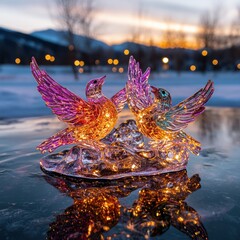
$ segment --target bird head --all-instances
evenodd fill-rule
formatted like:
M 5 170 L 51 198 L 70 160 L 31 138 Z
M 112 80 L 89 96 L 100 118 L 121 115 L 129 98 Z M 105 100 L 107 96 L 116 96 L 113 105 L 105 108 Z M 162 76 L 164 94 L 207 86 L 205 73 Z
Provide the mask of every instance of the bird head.
M 153 95 L 154 93 L 155 99 L 156 101 L 160 103 L 170 107 L 171 105 L 171 97 L 170 93 L 166 90 L 162 88 L 157 88 L 153 86 L 151 86 L 152 90 Z
M 88 82 L 87 86 L 86 87 L 86 95 L 88 99 L 91 98 L 89 99 L 100 98 L 102 95 L 102 86 L 104 83 L 106 76 L 102 76 L 104 77 L 94 79 Z

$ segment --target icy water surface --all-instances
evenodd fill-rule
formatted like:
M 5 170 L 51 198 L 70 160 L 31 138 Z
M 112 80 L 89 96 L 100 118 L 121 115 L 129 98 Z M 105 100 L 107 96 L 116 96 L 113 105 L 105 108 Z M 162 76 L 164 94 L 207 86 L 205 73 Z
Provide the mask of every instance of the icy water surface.
M 1 120 L 0 125 L 0 239 L 105 239 L 199 239 L 234 240 L 239 239 L 240 233 L 240 161 L 239 157 L 240 149 L 240 108 L 209 108 L 195 123 L 188 127 L 187 132 L 197 139 L 202 142 L 203 149 L 199 157 L 191 155 L 187 171 L 144 178 L 131 178 L 109 182 L 96 182 L 84 181 L 76 182 L 47 176 L 39 169 L 39 161 L 42 155 L 34 148 L 44 139 L 63 127 L 55 117 L 49 117 L 29 118 L 13 120 Z M 129 112 L 125 110 L 120 117 L 120 122 L 132 117 Z

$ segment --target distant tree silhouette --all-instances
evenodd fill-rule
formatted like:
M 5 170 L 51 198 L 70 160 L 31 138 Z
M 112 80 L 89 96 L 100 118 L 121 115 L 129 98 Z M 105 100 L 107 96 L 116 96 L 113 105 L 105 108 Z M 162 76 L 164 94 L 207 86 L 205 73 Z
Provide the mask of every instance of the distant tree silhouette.
M 175 37 L 175 31 L 173 31 L 173 30 L 169 28 L 167 29 L 164 31 L 163 31 L 161 39 L 162 47 L 167 48 L 175 48 L 177 43 L 176 42 L 177 39 Z
M 196 39 L 198 43 L 198 45 L 207 50 L 208 52 L 207 56 L 200 55 L 199 57 L 200 63 L 200 67 L 199 69 L 204 72 L 211 66 L 212 55 L 213 49 L 217 49 L 221 44 L 222 46 L 222 35 L 217 34 L 218 29 L 220 24 L 220 18 L 221 8 L 220 6 L 212 11 L 207 11 L 203 12 L 200 16 L 199 27 L 199 32 L 200 33 L 196 34 Z
M 143 18 L 143 6 L 141 2 L 141 0 L 139 0 L 138 3 L 138 5 L 136 9 L 137 9 L 137 12 L 134 12 L 133 15 L 136 14 L 136 19 L 137 17 L 138 22 L 137 26 L 132 27 L 130 31 L 130 41 L 137 43 L 140 43 L 142 39 L 143 35 L 143 28 L 142 24 Z
M 233 21 L 230 28 L 229 42 L 229 45 L 232 47 L 236 46 L 240 46 L 240 6 L 239 6 L 236 8 L 238 13 L 236 17 Z
M 197 40 L 202 47 L 205 48 L 209 48 L 211 49 L 218 48 L 219 40 L 219 36 L 217 35 L 217 31 L 219 26 L 220 20 L 220 7 L 219 7 L 212 12 L 208 11 L 205 11 L 200 17 L 199 30 L 199 34 L 197 34 Z
M 81 47 L 75 38 L 75 34 L 82 34 L 86 36 L 86 41 L 85 45 L 91 48 L 89 39 L 92 35 L 92 25 L 94 17 L 94 0 L 55 0 L 56 5 L 58 10 L 58 15 L 57 20 L 60 26 L 64 32 L 64 36 L 68 43 L 69 53 L 69 63 L 71 64 L 73 72 L 75 79 L 79 78 L 78 77 L 78 73 L 77 69 L 74 64 L 74 62 L 77 58 L 81 49 Z

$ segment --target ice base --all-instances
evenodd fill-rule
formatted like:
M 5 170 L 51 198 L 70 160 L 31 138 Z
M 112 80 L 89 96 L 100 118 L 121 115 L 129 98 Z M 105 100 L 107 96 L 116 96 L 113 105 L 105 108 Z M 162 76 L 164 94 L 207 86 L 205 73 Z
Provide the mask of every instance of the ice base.
M 87 140 L 81 141 L 75 146 L 68 150 L 46 156 L 40 160 L 40 165 L 42 170 L 47 173 L 60 175 L 68 177 L 94 179 L 107 179 L 111 180 L 131 176 L 139 176 L 152 175 L 169 172 L 178 171 L 185 169 L 189 158 L 189 153 L 186 145 L 178 144 L 173 142 L 155 141 L 150 141 L 143 136 L 139 131 L 134 120 L 127 120 L 127 121 L 119 125 L 119 127 L 113 130 L 110 134 L 100 141 Z

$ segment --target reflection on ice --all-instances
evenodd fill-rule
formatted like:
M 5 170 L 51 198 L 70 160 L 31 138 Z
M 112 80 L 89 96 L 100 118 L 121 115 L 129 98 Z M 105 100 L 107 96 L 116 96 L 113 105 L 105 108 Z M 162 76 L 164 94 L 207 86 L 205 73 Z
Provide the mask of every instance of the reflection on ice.
M 210 239 L 224 239 L 235 240 L 239 238 L 240 198 L 239 194 L 240 188 L 239 162 L 240 144 L 240 109 L 220 108 L 208 108 L 200 119 L 188 128 L 188 132 L 203 144 L 203 149 L 199 157 L 191 157 L 187 169 L 190 177 L 193 173 L 200 173 L 202 188 L 195 193 L 191 194 L 199 185 L 197 176 L 190 181 L 186 174 L 174 173 L 148 177 L 136 177 L 112 181 L 84 181 L 76 183 L 44 175 L 39 170 L 39 162 L 40 154 L 34 149 L 42 140 L 63 127 L 55 117 L 28 118 L 17 120 L 0 120 L 0 175 L 1 179 L 0 196 L 1 201 L 0 222 L 1 239 L 46 239 L 46 231 L 50 239 L 64 239 L 64 235 L 68 238 L 83 234 L 92 234 L 93 237 L 103 235 L 105 239 L 144 239 L 144 235 L 156 235 L 155 239 L 188 239 L 181 231 L 188 229 L 189 232 L 201 232 L 194 239 L 206 239 L 206 232 L 201 224 L 201 219 L 206 228 Z M 124 110 L 120 115 L 119 123 L 132 118 L 128 110 Z M 55 189 L 43 181 L 43 177 L 62 192 L 58 194 Z M 209 119 L 215 120 L 218 124 L 201 125 Z M 94 208 L 94 206 L 104 205 L 105 198 L 108 206 L 103 209 Z M 189 224 L 197 223 L 196 227 L 188 225 L 184 228 L 185 223 L 190 216 Z M 186 221 L 180 227 L 177 221 L 178 217 L 181 223 L 183 217 Z M 179 210 L 180 215 L 174 217 L 174 209 Z M 105 216 L 109 216 L 111 220 L 106 221 Z M 174 195 L 172 189 L 179 190 Z M 98 212 L 104 216 L 95 216 Z M 175 231 L 175 225 L 181 229 Z M 160 232 L 166 231 L 163 235 L 159 236 Z M 70 196 L 74 200 L 71 204 L 71 198 L 65 196 Z M 226 147 L 231 150 L 226 152 Z M 158 223 L 164 223 L 164 226 Z M 91 197 L 92 201 L 88 201 Z
M 206 145 L 210 144 L 213 145 L 219 145 L 224 146 L 240 144 L 240 110 L 237 108 L 208 108 L 198 119 L 195 124 L 189 127 L 190 131 L 195 130 L 197 134 L 198 139 Z
M 151 237 L 161 235 L 165 232 L 172 226 L 184 233 L 193 239 L 208 239 L 207 233 L 196 210 L 188 205 L 185 200 L 193 192 L 201 188 L 199 175 L 195 175 L 190 178 L 187 176 L 187 172 L 184 170 L 178 172 L 146 177 L 134 177 L 105 182 L 93 181 L 95 182 L 73 182 L 65 179 L 55 178 L 49 176 L 45 176 L 46 181 L 55 187 L 60 191 L 73 199 L 73 205 L 67 208 L 63 213 L 59 214 L 51 224 L 48 233 L 48 239 L 117 239 L 120 237 L 122 239 L 135 237 L 137 239 L 148 239 Z M 127 196 L 136 189 L 140 190 L 137 198 L 130 207 L 120 203 L 120 199 Z M 110 231 L 114 227 L 114 234 Z M 122 226 L 119 229 L 118 225 Z

